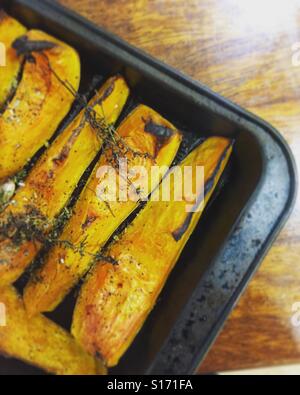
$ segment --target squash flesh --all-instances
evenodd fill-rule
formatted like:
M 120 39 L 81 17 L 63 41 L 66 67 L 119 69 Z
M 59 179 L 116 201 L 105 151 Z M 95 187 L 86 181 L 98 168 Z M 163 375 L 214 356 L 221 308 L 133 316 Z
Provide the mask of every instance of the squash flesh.
M 43 155 L 31 171 L 25 181 L 25 185 L 16 192 L 13 200 L 0 215 L 0 223 L 5 225 L 11 215 L 24 217 L 29 216 L 32 209 L 36 210 L 47 219 L 48 225 L 47 231 L 51 231 L 55 218 L 66 204 L 84 172 L 99 151 L 102 145 L 102 141 L 88 122 L 81 124 L 86 112 L 82 111 L 64 131 L 60 134 L 49 148 Z M 41 249 L 42 243 L 36 240 L 27 240 L 16 246 L 11 239 L 0 235 L 0 286 L 12 283 L 19 277 Z M 114 123 L 119 116 L 128 97 L 129 89 L 123 77 L 113 77 L 102 86 L 98 93 L 100 101 L 94 106 L 94 110 L 101 118 L 104 110 L 106 122 Z M 91 99 L 91 106 L 95 100 Z M 110 94 L 106 95 L 109 88 Z
M 0 10 L 0 43 L 6 48 L 5 55 L 5 66 L 1 67 L 0 65 L 0 109 L 4 106 L 17 81 L 18 75 L 21 69 L 22 61 L 22 57 L 18 57 L 15 50 L 12 47 L 12 43 L 19 37 L 25 34 L 27 29 L 16 20 L 12 18 Z
M 24 292 L 24 300 L 29 316 L 40 312 L 53 310 L 61 301 L 68 292 L 89 269 L 93 262 L 92 256 L 97 253 L 113 233 L 138 205 L 140 203 L 133 200 L 109 202 L 109 206 L 96 195 L 97 186 L 100 181 L 97 176 L 97 170 L 102 166 L 108 166 L 111 152 L 107 151 L 103 154 L 90 179 L 78 200 L 73 215 L 67 224 L 61 236 L 61 240 L 66 240 L 77 247 L 84 242 L 84 253 L 60 244 L 54 247 L 50 252 L 41 268 L 33 276 L 27 285 Z M 134 166 L 143 165 L 149 174 L 152 165 L 163 166 L 170 166 L 178 150 L 181 140 L 181 135 L 171 124 L 154 111 L 148 107 L 141 105 L 123 121 L 118 130 L 118 134 L 129 148 L 135 151 L 149 155 L 149 157 L 131 155 L 127 152 L 125 156 L 128 160 L 128 173 Z M 164 140 L 164 144 L 158 146 L 158 139 L 145 130 L 149 118 L 156 125 L 168 128 L 172 134 L 168 139 Z M 148 185 L 148 192 L 152 187 Z
M 80 60 L 76 51 L 64 43 L 38 30 L 31 30 L 26 35 L 30 41 L 49 41 L 57 44 L 54 48 L 39 52 L 32 52 L 33 60 L 25 62 L 22 78 L 17 88 L 15 96 L 0 117 L 0 142 L 2 153 L 0 160 L 0 180 L 4 180 L 21 170 L 26 163 L 48 140 L 52 136 L 63 119 L 69 111 L 75 98 L 57 79 L 50 69 L 53 69 L 60 78 L 69 82 L 77 92 L 80 81 Z
M 22 299 L 14 288 L 10 286 L 0 289 L 0 302 L 5 306 L 6 326 L 0 326 L 0 353 L 10 357 L 14 357 L 41 368 L 50 373 L 62 375 L 86 375 L 105 374 L 106 370 L 102 363 L 90 356 L 78 345 L 73 337 L 63 329 L 50 320 L 40 314 L 30 320 L 26 313 Z
M 154 305 L 159 294 L 188 239 L 195 227 L 201 215 L 201 210 L 192 214 L 186 212 L 186 201 L 150 201 L 145 208 L 121 236 L 119 241 L 112 244 L 106 253 L 119 263 L 114 265 L 103 260 L 98 263 L 88 276 L 81 290 L 74 312 L 72 328 L 73 335 L 90 354 L 100 353 L 109 367 L 116 365 L 135 337 Z M 212 184 L 205 196 L 204 205 L 207 203 L 217 183 L 228 160 L 232 150 L 230 141 L 224 138 L 209 138 L 189 155 L 182 163 L 181 167 L 186 166 L 204 166 L 206 185 L 216 170 Z M 178 238 L 178 230 L 183 230 L 182 234 Z

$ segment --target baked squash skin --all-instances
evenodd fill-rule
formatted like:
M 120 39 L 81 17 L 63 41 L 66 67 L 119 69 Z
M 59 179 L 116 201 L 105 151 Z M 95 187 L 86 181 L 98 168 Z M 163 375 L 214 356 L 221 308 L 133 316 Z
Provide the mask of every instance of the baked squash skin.
M 200 218 L 202 211 L 191 213 L 186 212 L 186 201 L 174 201 L 151 200 L 121 236 L 119 241 L 113 242 L 106 254 L 116 260 L 118 264 L 112 264 L 103 260 L 96 265 L 87 277 L 79 295 L 73 317 L 72 332 L 74 336 L 85 349 L 93 355 L 101 355 L 109 366 L 114 366 L 132 342 L 156 302 L 157 298 L 180 254 Z M 227 139 L 220 137 L 214 137 L 208 139 L 197 148 L 182 162 L 181 167 L 186 166 L 204 166 L 205 194 L 204 205 L 208 201 L 224 169 L 232 150 L 231 142 Z M 196 207 L 203 201 L 203 193 L 194 200 Z M 162 184 L 168 181 L 168 176 Z
M 84 172 L 99 151 L 102 145 L 102 140 L 88 122 L 83 122 L 85 115 L 84 109 L 65 130 L 58 136 L 50 147 L 45 152 L 31 171 L 25 181 L 25 185 L 19 188 L 13 199 L 0 215 L 0 255 L 0 287 L 12 283 L 19 277 L 41 249 L 43 241 L 39 239 L 39 234 L 34 235 L 38 231 L 34 227 L 36 222 L 43 227 L 43 232 L 47 235 L 52 229 L 56 217 L 66 204 Z M 117 120 L 129 95 L 129 89 L 123 77 L 117 76 L 109 79 L 99 90 L 96 100 L 92 99 L 90 104 L 101 119 L 105 113 L 106 122 L 111 125 Z M 16 243 L 16 234 L 20 233 L 20 229 L 28 233 L 24 239 Z M 9 236 L 3 231 L 13 220 L 19 223 L 15 226 L 11 226 Z M 29 237 L 32 232 L 32 239 Z
M 5 306 L 6 326 L 0 326 L 0 353 L 6 356 L 20 359 L 28 363 L 36 366 L 50 373 L 61 375 L 87 375 L 106 374 L 106 370 L 103 364 L 89 355 L 80 347 L 72 336 L 63 329 L 50 320 L 40 314 L 30 320 L 26 313 L 22 299 L 11 285 L 0 290 L 0 302 Z
M 32 52 L 30 60 L 25 61 L 22 77 L 15 94 L 9 105 L 0 117 L 0 144 L 2 154 L 0 158 L 0 182 L 20 171 L 26 163 L 48 140 L 54 133 L 60 123 L 70 110 L 74 97 L 56 77 L 52 70 L 63 80 L 68 81 L 77 92 L 80 81 L 80 60 L 76 51 L 64 43 L 38 30 L 31 30 L 26 35 L 29 41 L 46 41 L 56 44 L 53 48 L 40 52 Z
M 138 201 L 129 200 L 125 201 L 114 201 L 106 202 L 97 196 L 96 191 L 101 179 L 98 175 L 98 169 L 110 164 L 111 151 L 107 150 L 103 154 L 90 179 L 78 200 L 73 215 L 67 224 L 61 236 L 61 240 L 66 240 L 74 246 L 79 246 L 84 243 L 84 253 L 79 249 L 71 248 L 63 244 L 56 245 L 50 252 L 41 268 L 37 270 L 25 288 L 24 293 L 24 299 L 27 311 L 30 316 L 40 312 L 53 310 L 70 290 L 90 268 L 94 261 L 93 257 L 108 240 L 113 233 L 138 205 Z M 134 166 L 143 165 L 149 175 L 152 165 L 169 167 L 173 161 L 181 142 L 181 135 L 175 127 L 149 107 L 140 105 L 124 120 L 118 129 L 118 133 L 124 144 L 132 151 L 124 153 L 128 166 L 128 174 Z M 157 135 L 150 132 L 160 129 L 167 136 Z M 151 184 L 149 176 L 148 192 L 151 192 L 151 186 L 158 186 Z M 127 183 L 127 193 L 131 184 Z M 118 154 L 123 158 L 122 152 Z M 133 154 L 137 152 L 141 155 Z
M 17 83 L 17 79 L 22 65 L 23 58 L 17 56 L 16 50 L 12 47 L 12 43 L 19 37 L 25 34 L 27 30 L 25 27 L 16 20 L 7 15 L 4 11 L 0 10 L 0 45 L 4 46 L 3 49 L 6 48 L 5 53 L 5 66 L 1 67 L 0 65 L 0 110 L 2 109 L 9 97 Z

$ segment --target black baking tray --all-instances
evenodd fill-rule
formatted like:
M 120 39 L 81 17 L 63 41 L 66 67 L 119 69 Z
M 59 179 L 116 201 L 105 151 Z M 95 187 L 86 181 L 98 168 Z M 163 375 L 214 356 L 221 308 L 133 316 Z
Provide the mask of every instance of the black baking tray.
M 221 189 L 205 212 L 168 281 L 155 307 L 138 336 L 117 367 L 110 371 L 115 374 L 194 374 L 244 289 L 291 212 L 295 200 L 297 181 L 295 164 L 291 153 L 285 141 L 275 129 L 264 121 L 213 92 L 206 87 L 144 53 L 51 0 L 0 0 L 0 5 L 9 13 L 31 28 L 39 28 L 74 46 L 80 53 L 83 65 L 83 81 L 81 89 L 85 89 L 94 74 L 99 74 L 104 78 L 117 72 L 125 76 L 132 90 L 134 99 L 148 104 L 170 120 L 184 132 L 200 138 L 212 135 L 221 135 L 234 138 L 235 142 L 231 164 Z M 0 374 L 38 374 L 43 372 L 19 361 L 0 357 Z M 57 321 L 64 320 L 65 309 L 61 308 L 57 313 Z

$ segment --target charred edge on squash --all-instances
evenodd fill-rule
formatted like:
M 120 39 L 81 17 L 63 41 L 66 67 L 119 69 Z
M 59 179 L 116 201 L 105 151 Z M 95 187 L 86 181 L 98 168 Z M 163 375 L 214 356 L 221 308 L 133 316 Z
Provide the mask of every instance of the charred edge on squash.
M 85 221 L 81 226 L 81 228 L 84 230 L 88 228 L 98 217 L 97 215 L 90 214 L 88 215 L 87 216 Z
M 113 93 L 115 86 L 115 82 L 117 78 L 116 76 L 112 82 L 107 88 L 101 96 L 101 97 L 96 100 L 91 107 L 91 110 L 88 108 L 86 109 L 82 119 L 78 127 L 74 129 L 66 144 L 62 149 L 60 153 L 57 157 L 52 160 L 58 166 L 63 164 L 68 157 L 69 153 L 77 138 L 87 122 L 89 122 L 89 111 L 93 111 L 95 106 L 100 105 Z
M 25 35 L 18 38 L 13 42 L 12 46 L 16 51 L 18 56 L 20 56 L 24 55 L 25 57 L 29 56 L 34 52 L 42 52 L 46 50 L 52 49 L 57 46 L 57 44 L 53 42 L 41 40 L 33 41 L 35 40 L 29 40 L 27 36 Z
M 119 77 L 118 75 L 113 78 L 110 85 L 100 97 L 96 99 L 92 105 L 88 105 L 85 99 L 85 96 L 80 94 L 76 93 L 71 85 L 61 79 L 57 73 L 51 68 L 51 65 L 48 65 L 51 71 L 57 79 L 75 98 L 79 102 L 84 105 L 84 115 L 82 120 L 78 128 L 74 131 L 75 135 L 71 139 L 75 138 L 86 122 L 89 123 L 90 126 L 95 132 L 98 137 L 103 140 L 103 144 L 105 143 L 109 145 L 117 145 L 114 140 L 114 137 L 117 137 L 117 132 L 113 125 L 106 123 L 105 117 L 98 116 L 97 112 L 95 111 L 94 107 L 100 104 L 105 100 L 113 93 L 115 86 L 115 82 Z
M 174 131 L 166 126 L 153 122 L 152 118 L 151 118 L 147 120 L 143 119 L 143 120 L 145 124 L 144 131 L 154 136 L 155 136 L 156 140 L 155 153 L 156 158 L 158 154 L 161 149 L 168 141 L 174 134 Z
M 12 48 L 16 50 L 17 56 L 24 56 L 24 59 L 22 61 L 21 66 L 15 81 L 11 89 L 5 102 L 1 107 L 0 114 L 4 112 L 7 108 L 9 104 L 13 99 L 17 91 L 19 85 L 22 79 L 25 65 L 26 61 L 35 63 L 35 59 L 32 55 L 32 52 L 42 52 L 45 50 L 54 48 L 57 44 L 47 41 L 30 41 L 26 35 L 25 35 L 16 39 L 12 44 Z M 6 13 L 0 11 L 0 21 L 1 21 L 8 17 Z
M 14 98 L 17 92 L 18 87 L 23 77 L 23 75 L 25 64 L 26 59 L 24 58 L 21 63 L 20 68 L 11 88 L 4 103 L 3 104 L 0 109 L 0 116 L 6 110 L 11 102 Z
M 196 211 L 199 206 L 203 200 L 212 189 L 214 186 L 215 180 L 218 175 L 220 169 L 229 149 L 232 147 L 233 143 L 232 143 L 228 145 L 228 146 L 224 151 L 221 156 L 215 169 L 212 175 L 207 181 L 205 184 L 204 191 L 204 197 L 202 194 L 198 197 L 196 202 L 194 206 L 193 207 L 193 211 Z M 172 236 L 176 242 L 180 241 L 183 236 L 188 229 L 189 226 L 192 220 L 194 213 L 195 212 L 191 212 L 187 214 L 187 215 L 181 226 L 176 229 L 176 230 L 172 232 Z
M 86 106 L 85 104 L 86 110 L 87 113 L 91 107 L 92 110 L 95 106 L 100 105 L 112 94 L 115 88 L 115 82 L 122 77 L 118 74 L 111 78 L 110 83 L 110 84 L 105 90 L 101 96 L 96 98 L 96 99 L 92 105 L 90 106 Z M 99 96 L 97 91 L 95 92 L 96 96 Z
M 117 75 L 112 79 L 111 84 L 105 91 L 103 95 L 95 101 L 94 105 L 88 105 L 86 102 L 85 97 L 75 92 L 71 85 L 61 79 L 57 73 L 52 68 L 50 64 L 49 65 L 50 70 L 58 81 L 74 96 L 77 101 L 84 105 L 85 113 L 82 123 L 88 122 L 90 126 L 95 132 L 99 138 L 103 140 L 104 153 L 106 152 L 105 148 L 110 148 L 111 150 L 109 161 L 111 165 L 117 168 L 117 164 L 121 153 L 125 154 L 129 152 L 136 156 L 154 159 L 147 153 L 143 154 L 135 151 L 126 145 L 125 141 L 119 136 L 115 127 L 111 124 L 107 124 L 104 117 L 99 117 L 93 107 L 102 103 L 113 91 L 115 85 L 115 81 L 121 76 Z
M 56 156 L 52 161 L 56 164 L 54 165 L 59 166 L 63 164 L 66 160 L 77 138 L 80 134 L 86 122 L 86 118 L 84 115 L 78 127 L 74 129 L 67 142 L 62 148 L 58 156 Z
M 104 102 L 113 92 L 115 88 L 115 83 L 119 76 L 115 76 L 111 82 L 110 86 L 106 88 L 106 89 L 102 95 L 96 103 L 98 105 Z

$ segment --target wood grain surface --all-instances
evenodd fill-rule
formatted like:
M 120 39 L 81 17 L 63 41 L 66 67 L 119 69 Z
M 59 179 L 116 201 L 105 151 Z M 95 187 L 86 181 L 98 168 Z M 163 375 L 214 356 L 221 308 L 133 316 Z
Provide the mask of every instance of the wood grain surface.
M 106 0 L 59 0 L 63 4 L 73 9 L 94 22 L 117 34 L 131 43 L 173 66 L 269 121 L 283 133 L 300 164 L 300 0 Z M 300 362 L 300 327 L 292 320 L 293 310 L 300 301 L 300 199 L 298 199 L 295 211 L 238 304 L 213 347 L 201 367 L 202 372 L 217 371 Z

